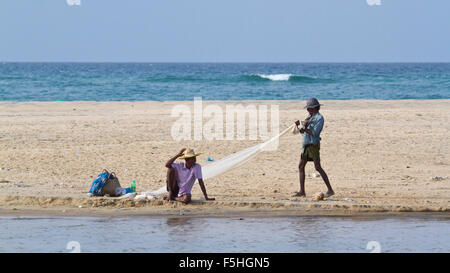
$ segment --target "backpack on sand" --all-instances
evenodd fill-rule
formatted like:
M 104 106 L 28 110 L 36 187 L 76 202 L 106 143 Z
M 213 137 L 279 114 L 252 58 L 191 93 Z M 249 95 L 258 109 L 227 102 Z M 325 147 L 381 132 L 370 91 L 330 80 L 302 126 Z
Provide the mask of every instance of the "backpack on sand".
M 108 195 L 112 197 L 120 196 L 116 193 L 116 188 L 121 188 L 119 181 L 114 172 L 108 172 L 105 168 L 102 173 L 100 173 L 97 177 L 92 183 L 89 193 L 95 196 L 101 196 Z

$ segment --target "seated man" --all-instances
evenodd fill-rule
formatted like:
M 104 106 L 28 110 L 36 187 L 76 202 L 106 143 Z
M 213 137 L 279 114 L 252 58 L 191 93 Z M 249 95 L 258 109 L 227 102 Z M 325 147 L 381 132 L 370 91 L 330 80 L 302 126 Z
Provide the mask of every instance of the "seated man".
M 179 153 L 168 161 L 165 166 L 168 168 L 166 181 L 169 194 L 163 200 L 175 200 L 186 204 L 191 201 L 191 189 L 196 179 L 198 179 L 200 186 L 206 200 L 215 200 L 215 198 L 208 198 L 206 190 L 202 178 L 202 172 L 200 164 L 196 164 L 196 156 L 200 154 L 195 154 L 194 150 L 183 148 Z M 173 163 L 178 158 L 185 159 L 185 162 L 181 162 Z

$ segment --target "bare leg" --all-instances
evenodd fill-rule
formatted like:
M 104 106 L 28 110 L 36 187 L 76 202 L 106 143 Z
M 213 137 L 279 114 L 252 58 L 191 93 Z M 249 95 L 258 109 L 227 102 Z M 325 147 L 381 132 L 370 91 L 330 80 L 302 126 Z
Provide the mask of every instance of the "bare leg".
M 327 175 L 323 169 L 322 168 L 320 163 L 320 159 L 316 160 L 314 160 L 315 168 L 320 174 L 328 189 L 327 194 L 326 192 L 326 197 L 328 197 L 334 195 L 334 192 L 332 188 Z
M 300 187 L 300 191 L 293 196 L 294 197 L 302 197 L 306 196 L 305 189 L 305 167 L 307 163 L 307 161 L 302 159 L 300 159 L 299 168 L 299 177 Z
M 167 178 L 166 180 L 168 192 L 168 196 L 164 197 L 164 200 L 174 200 L 175 197 L 174 190 L 177 185 L 176 184 L 176 173 L 175 169 L 172 168 L 168 168 L 167 173 Z

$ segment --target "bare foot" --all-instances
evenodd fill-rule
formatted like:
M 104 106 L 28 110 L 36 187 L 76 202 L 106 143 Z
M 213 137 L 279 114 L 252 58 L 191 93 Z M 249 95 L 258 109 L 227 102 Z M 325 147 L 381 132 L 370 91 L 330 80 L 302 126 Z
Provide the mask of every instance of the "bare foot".
M 326 198 L 333 196 L 335 194 L 334 191 L 331 190 L 330 192 L 330 190 L 328 191 L 327 192 L 325 195 Z
M 186 195 L 184 195 L 180 197 L 175 197 L 174 200 L 181 202 L 185 204 L 189 204 L 187 203 L 191 202 L 191 200 L 190 196 Z
M 170 198 L 168 194 L 167 196 L 165 196 L 164 195 L 163 200 L 167 201 L 171 201 L 174 200 Z
M 297 192 L 296 194 L 291 197 L 306 197 L 306 194 L 302 192 Z

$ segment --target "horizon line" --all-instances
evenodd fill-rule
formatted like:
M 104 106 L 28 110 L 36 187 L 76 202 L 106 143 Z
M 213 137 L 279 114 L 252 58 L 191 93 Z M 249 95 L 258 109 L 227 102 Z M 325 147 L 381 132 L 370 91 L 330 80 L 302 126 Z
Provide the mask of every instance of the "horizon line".
M 94 64 L 109 63 L 120 64 L 118 63 L 137 64 L 271 64 L 316 64 L 320 63 L 325 64 L 371 64 L 377 63 L 384 64 L 445 64 L 450 63 L 450 61 L 341 61 L 337 62 L 333 61 L 314 61 L 296 62 L 298 61 L 291 62 L 281 61 L 277 62 L 273 61 L 217 61 L 219 62 L 211 61 L 1 61 L 0 59 L 0 63 L 66 63 L 90 63 Z

